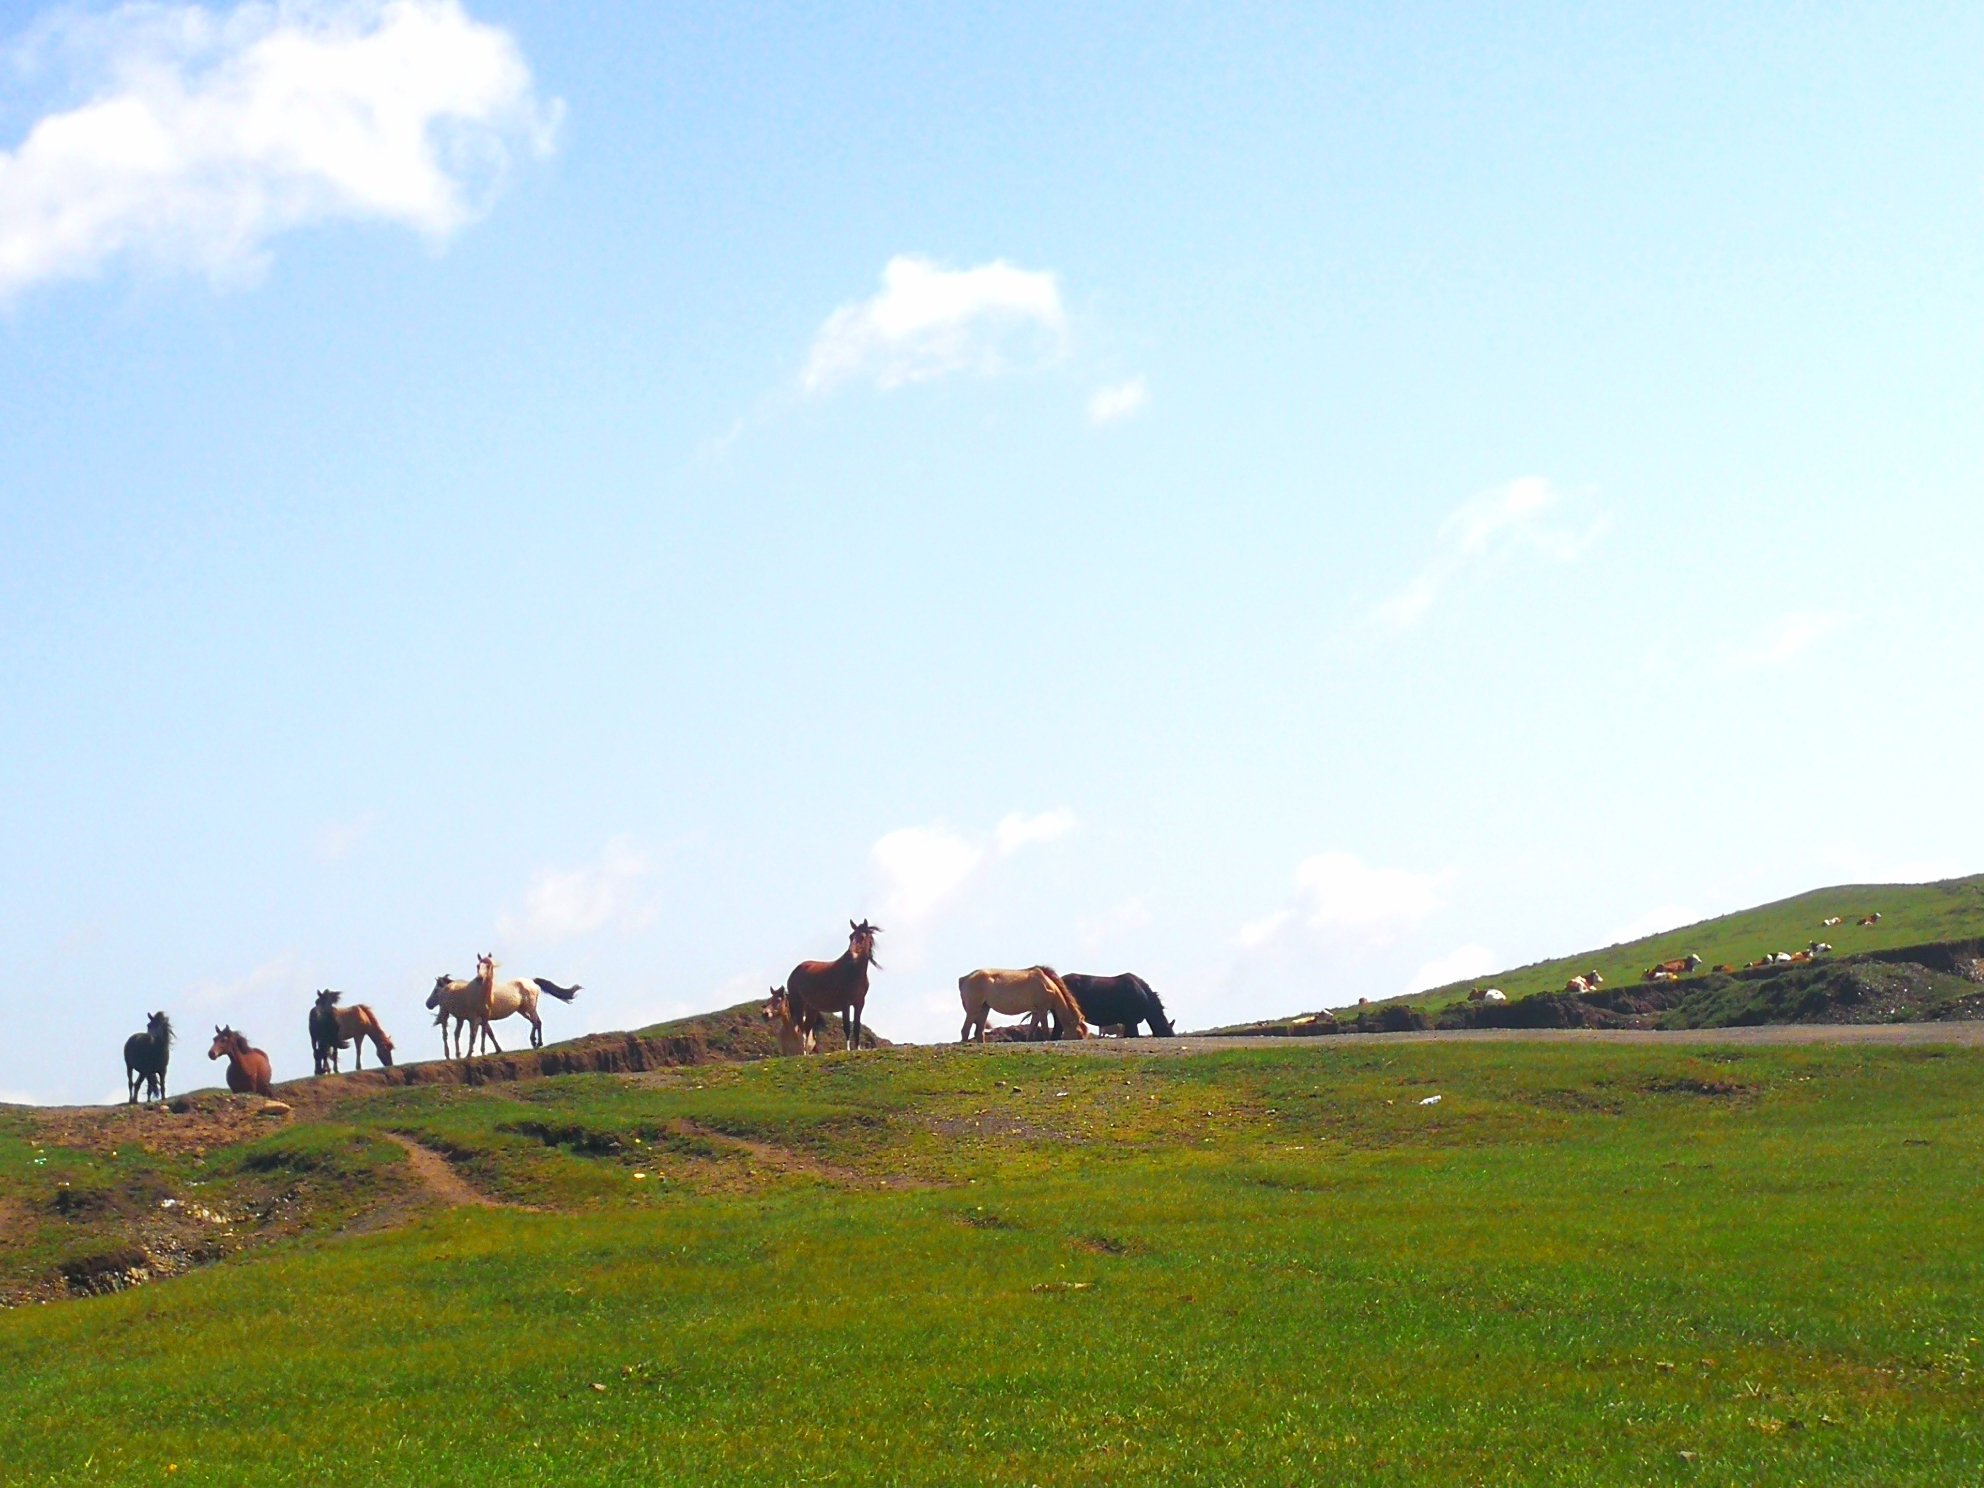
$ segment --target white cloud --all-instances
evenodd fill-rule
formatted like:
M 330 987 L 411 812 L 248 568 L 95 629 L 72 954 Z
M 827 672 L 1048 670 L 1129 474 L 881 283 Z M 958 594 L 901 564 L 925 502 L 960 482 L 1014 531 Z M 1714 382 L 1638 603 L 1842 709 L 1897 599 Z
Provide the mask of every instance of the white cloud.
M 883 912 L 891 922 L 917 922 L 958 889 L 985 857 L 984 848 L 940 826 L 901 828 L 884 835 L 871 847 L 871 859 L 883 883 Z
M 1497 959 L 1493 951 L 1479 944 L 1468 944 L 1424 964 L 1415 972 L 1403 991 L 1408 994 L 1448 985 L 1459 981 L 1484 975 L 1497 969 Z
M 881 885 L 884 923 L 896 922 L 909 926 L 924 919 L 939 905 L 952 898 L 985 863 L 1011 856 L 1025 846 L 1055 842 L 1077 825 L 1073 813 L 1059 808 L 1034 815 L 1010 813 L 999 822 L 989 840 L 965 836 L 942 824 L 897 829 L 878 839 L 869 852 Z
M 1089 405 L 1091 422 L 1098 426 L 1133 417 L 1145 407 L 1149 400 L 1148 388 L 1144 378 L 1139 376 L 1117 385 L 1101 387 L 1092 395 Z
M 191 999 L 195 1006 L 204 1009 L 223 1008 L 273 990 L 298 990 L 303 984 L 297 957 L 293 951 L 285 951 L 260 964 L 244 977 L 228 982 L 205 980 L 195 985 Z
M 1665 904 L 1652 909 L 1610 932 L 1606 938 L 1606 944 L 1624 944 L 1686 925 L 1697 923 L 1704 917 L 1694 908 L 1677 904 Z
M 1789 661 L 1815 642 L 1836 631 L 1843 622 L 1843 617 L 1830 613 L 1798 612 L 1783 616 L 1768 625 L 1750 646 L 1732 655 L 1725 664 L 1726 671 L 1743 671 L 1782 664 Z
M 319 835 L 317 843 L 317 856 L 324 862 L 336 862 L 350 855 L 370 834 L 380 820 L 380 813 L 376 810 L 368 810 L 348 822 L 334 824 L 324 829 Z
M 1475 496 L 1449 516 L 1437 533 L 1434 555 L 1416 576 L 1373 611 L 1373 620 L 1392 629 L 1405 629 L 1420 621 L 1442 593 L 1466 572 L 1497 562 L 1516 550 L 1527 549 L 1559 563 L 1574 561 L 1603 528 L 1598 522 L 1578 533 L 1549 521 L 1547 514 L 1560 503 L 1560 495 L 1542 478 L 1526 477 Z
M 1000 856 L 1007 856 L 1025 845 L 1053 842 L 1064 836 L 1076 826 L 1077 822 L 1073 814 L 1064 808 L 1057 808 L 1031 817 L 1018 813 L 1009 814 L 999 822 L 994 835 L 996 849 Z
M 1154 921 L 1153 913 L 1147 901 L 1140 897 L 1131 897 L 1113 906 L 1096 917 L 1084 920 L 1077 926 L 1077 936 L 1084 950 L 1095 950 L 1127 933 L 1146 927 Z
M 1353 853 L 1333 852 L 1313 856 L 1300 864 L 1295 872 L 1296 902 L 1240 926 L 1235 940 L 1242 949 L 1255 950 L 1274 940 L 1300 916 L 1313 930 L 1375 946 L 1387 945 L 1400 931 L 1418 923 L 1439 906 L 1439 876 L 1398 869 L 1370 867 Z
M 25 1091 L 9 1089 L 0 1089 L 0 1105 L 32 1106 L 42 1104 L 39 1098 Z M 125 1092 L 118 1092 L 112 1099 L 122 1101 L 125 1097 Z M 106 1100 L 103 1104 L 110 1104 Z
M 837 309 L 817 332 L 801 381 L 806 393 L 823 393 L 848 380 L 868 380 L 884 390 L 957 372 L 998 373 L 1017 359 L 1036 362 L 1065 346 L 1068 330 L 1054 274 L 1022 270 L 1002 260 L 963 270 L 946 270 L 919 256 L 896 256 L 884 267 L 881 291 L 868 300 Z
M 295 0 L 277 5 L 248 3 L 222 15 L 197 6 L 127 5 L 102 18 L 47 27 L 38 45 L 92 73 L 84 104 L 39 117 L 15 151 L 0 151 L 0 303 L 37 281 L 92 275 L 121 254 L 204 272 L 217 282 L 251 278 L 266 265 L 268 240 L 286 230 L 329 219 L 382 220 L 411 226 L 437 245 L 482 211 L 505 170 L 513 143 L 546 152 L 562 105 L 538 103 L 524 58 L 509 32 L 471 19 L 455 0 Z
M 1294 917 L 1293 911 L 1282 909 L 1273 912 L 1259 919 L 1242 924 L 1235 936 L 1236 943 L 1243 949 L 1256 949 L 1272 941 Z
M 1439 906 L 1436 876 L 1399 869 L 1373 869 L 1352 853 L 1334 852 L 1314 856 L 1298 866 L 1297 885 L 1311 897 L 1313 906 L 1309 923 L 1316 929 L 1334 929 L 1384 936 L 1418 922 Z
M 567 871 L 546 870 L 537 874 L 526 892 L 522 916 L 503 915 L 497 924 L 500 934 L 532 940 L 557 940 L 594 931 L 616 920 L 640 924 L 652 915 L 652 906 L 636 903 L 636 891 L 649 866 L 647 856 L 626 836 L 609 841 L 598 864 Z

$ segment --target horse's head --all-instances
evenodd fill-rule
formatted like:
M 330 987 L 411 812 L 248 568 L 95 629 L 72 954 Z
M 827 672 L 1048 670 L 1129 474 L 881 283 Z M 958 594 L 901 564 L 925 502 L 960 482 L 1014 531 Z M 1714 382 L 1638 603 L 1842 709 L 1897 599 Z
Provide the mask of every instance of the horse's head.
M 156 1041 L 169 1044 L 174 1037 L 169 1018 L 163 1011 L 152 1013 L 148 1020 L 148 1033 Z
M 216 1026 L 214 1039 L 209 1051 L 209 1060 L 247 1052 L 247 1042 L 244 1036 L 230 1027 Z
M 430 1009 L 438 1008 L 453 980 L 451 974 L 443 973 L 436 978 L 434 987 L 426 1001 L 425 1006 Z
M 865 920 L 858 923 L 850 921 L 851 931 L 849 943 L 850 952 L 856 959 L 867 961 L 879 968 L 879 963 L 874 961 L 874 939 L 882 931 Z
M 477 961 L 477 979 L 490 986 L 494 986 L 497 963 L 492 953 L 478 954 Z
M 319 1008 L 327 1010 L 337 1004 L 341 998 L 341 992 L 327 988 L 319 991 L 316 995 L 316 1003 Z

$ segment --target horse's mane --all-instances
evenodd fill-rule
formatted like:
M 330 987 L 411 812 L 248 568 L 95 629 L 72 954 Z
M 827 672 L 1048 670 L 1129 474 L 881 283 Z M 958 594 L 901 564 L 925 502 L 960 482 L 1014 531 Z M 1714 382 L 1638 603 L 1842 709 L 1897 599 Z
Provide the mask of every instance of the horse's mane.
M 328 988 L 320 991 L 317 996 L 319 1002 L 335 1004 L 341 1001 L 342 992 Z
M 169 1045 L 175 1040 L 175 1034 L 169 1018 L 164 1013 L 160 1013 L 148 1020 L 148 1034 L 151 1025 L 155 1024 L 162 1032 L 163 1041 Z

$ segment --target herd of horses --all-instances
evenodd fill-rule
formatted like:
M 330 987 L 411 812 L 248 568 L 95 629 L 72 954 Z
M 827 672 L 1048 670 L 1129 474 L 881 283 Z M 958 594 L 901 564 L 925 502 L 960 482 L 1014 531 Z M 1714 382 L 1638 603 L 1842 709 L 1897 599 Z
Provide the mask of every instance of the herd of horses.
M 1032 1037 L 1045 1037 L 1051 1024 L 1053 1039 L 1089 1037 L 1088 1024 L 1136 1037 L 1140 1025 L 1148 1025 L 1153 1035 L 1169 1038 L 1175 1031 L 1157 995 L 1141 977 L 1127 973 L 1109 977 L 1057 973 L 1052 967 L 1038 965 L 1021 970 L 979 969 L 958 979 L 965 1019 L 959 1040 L 985 1042 L 990 1013 L 1027 1018 Z M 848 949 L 833 962 L 806 961 L 793 969 L 784 986 L 772 989 L 763 1010 L 784 1054 L 814 1053 L 829 1016 L 840 1015 L 846 1049 L 858 1048 L 870 966 L 878 967 L 873 948 L 880 929 L 864 921 L 851 923 Z
M 544 978 L 499 981 L 493 955 L 477 956 L 477 976 L 464 981 L 441 974 L 425 1003 L 441 1032 L 445 1057 L 480 1047 L 502 1052 L 491 1024 L 519 1014 L 531 1025 L 531 1047 L 542 1047 L 542 1021 L 537 1008 L 543 994 L 570 1003 L 582 988 L 561 986 Z M 370 1040 L 381 1066 L 394 1065 L 394 1043 L 369 1004 L 343 1005 L 340 991 L 325 989 L 317 993 L 307 1019 L 315 1075 L 340 1072 L 342 1051 L 352 1049 L 355 1067 L 362 1070 L 364 1045 Z M 174 1032 L 169 1017 L 162 1011 L 151 1014 L 145 1030 L 128 1038 L 124 1047 L 129 1102 L 162 1101 Z M 228 1059 L 226 1082 L 234 1094 L 271 1095 L 270 1057 L 232 1027 L 217 1025 L 208 1059 Z
M 1089 1025 L 1133 1037 L 1144 1024 L 1158 1037 L 1175 1033 L 1158 996 L 1142 978 L 1128 973 L 1109 977 L 1059 973 L 1046 965 L 1018 970 L 980 969 L 958 981 L 965 1018 L 960 1040 L 985 1042 L 990 1013 L 1026 1018 L 1031 1037 L 1087 1039 Z M 764 1011 L 784 1053 L 815 1053 L 830 1016 L 839 1016 L 847 1049 L 857 1049 L 879 927 L 851 920 L 848 949 L 833 961 L 806 961 L 793 968 L 783 987 L 773 989 Z M 463 981 L 439 975 L 425 1003 L 441 1031 L 444 1057 L 472 1057 L 479 1049 L 503 1052 L 491 1025 L 513 1015 L 529 1022 L 531 1048 L 543 1047 L 540 1000 L 544 995 L 569 1003 L 583 989 L 540 978 L 499 980 L 493 955 L 478 955 L 476 976 Z M 319 991 L 307 1019 L 316 1075 L 340 1072 L 342 1050 L 352 1049 L 355 1068 L 361 1069 L 365 1043 L 371 1041 L 380 1065 L 392 1067 L 395 1045 L 368 1004 L 344 1005 L 340 991 Z M 127 1039 L 124 1048 L 129 1103 L 165 1099 L 165 1079 L 175 1032 L 163 1011 L 151 1014 L 146 1030 Z M 232 1027 L 217 1025 L 208 1058 L 228 1060 L 226 1079 L 230 1092 L 270 1096 L 270 1057 Z

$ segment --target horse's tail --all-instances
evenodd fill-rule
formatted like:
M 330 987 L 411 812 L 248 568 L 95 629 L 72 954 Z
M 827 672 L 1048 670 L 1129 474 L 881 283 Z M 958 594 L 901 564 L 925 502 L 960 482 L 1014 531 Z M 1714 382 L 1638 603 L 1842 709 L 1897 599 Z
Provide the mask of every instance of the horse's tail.
M 1049 966 L 1041 965 L 1034 968 L 1047 982 L 1050 993 L 1058 1004 L 1062 1015 L 1064 1028 L 1072 1024 L 1077 1038 L 1084 1039 L 1088 1037 L 1086 1018 L 1078 1002 L 1059 973 Z
M 539 977 L 531 979 L 541 991 L 567 1003 L 572 1002 L 578 992 L 582 990 L 582 986 L 576 984 L 568 988 L 559 985 L 547 979 Z

